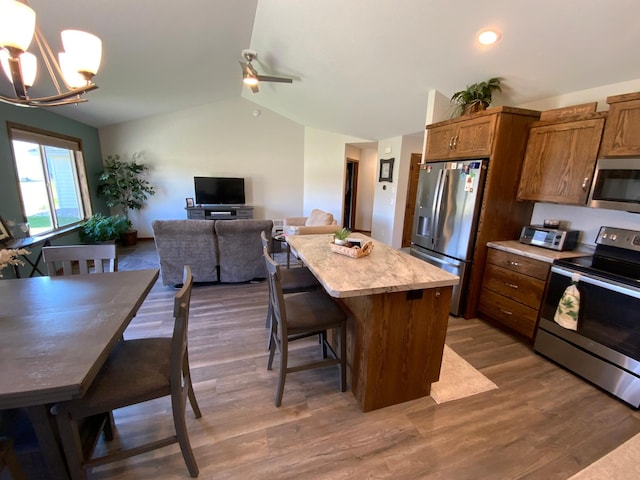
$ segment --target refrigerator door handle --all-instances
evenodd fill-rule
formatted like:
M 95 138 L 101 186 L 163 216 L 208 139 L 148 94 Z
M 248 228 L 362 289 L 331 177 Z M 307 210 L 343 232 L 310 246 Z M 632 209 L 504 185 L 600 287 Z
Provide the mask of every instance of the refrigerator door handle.
M 442 208 L 442 200 L 444 193 L 446 182 L 448 178 L 448 169 L 444 169 L 439 172 L 438 185 L 436 189 L 436 199 L 434 203 L 434 227 L 433 244 L 436 245 L 439 239 L 441 214 Z

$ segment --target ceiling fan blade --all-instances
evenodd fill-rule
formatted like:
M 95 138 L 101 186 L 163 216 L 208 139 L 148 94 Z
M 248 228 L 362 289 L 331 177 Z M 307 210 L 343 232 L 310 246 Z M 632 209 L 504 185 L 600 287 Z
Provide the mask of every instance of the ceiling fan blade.
M 271 82 L 284 83 L 292 83 L 293 81 L 291 78 L 277 77 L 272 76 L 256 75 L 259 81 Z

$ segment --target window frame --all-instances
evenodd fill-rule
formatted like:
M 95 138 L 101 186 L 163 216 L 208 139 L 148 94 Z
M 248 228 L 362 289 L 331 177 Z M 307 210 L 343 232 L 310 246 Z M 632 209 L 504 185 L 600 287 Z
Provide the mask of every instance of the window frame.
M 89 218 L 93 213 L 82 143 L 82 139 L 26 125 L 11 122 L 7 122 L 8 136 L 12 156 L 14 175 L 23 222 L 27 220 L 15 153 L 13 140 L 35 143 L 39 146 L 43 170 L 45 174 L 45 180 L 49 205 L 52 215 L 52 228 L 43 234 L 57 232 L 79 224 Z M 53 191 L 51 187 L 47 162 L 42 154 L 43 146 L 57 147 L 72 151 L 79 199 L 83 209 L 83 218 L 76 222 L 60 226 L 55 212 L 55 205 L 53 199 Z

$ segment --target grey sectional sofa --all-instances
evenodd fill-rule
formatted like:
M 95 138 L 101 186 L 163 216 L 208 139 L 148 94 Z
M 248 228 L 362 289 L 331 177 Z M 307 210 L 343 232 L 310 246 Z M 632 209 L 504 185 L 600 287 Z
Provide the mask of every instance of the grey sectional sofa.
M 257 278 L 265 278 L 265 267 L 262 252 L 260 232 L 265 231 L 269 238 L 274 224 L 271 220 L 156 220 L 152 222 L 155 243 L 159 258 L 163 285 L 172 286 L 182 283 L 183 266 L 190 265 L 195 282 L 219 282 L 228 283 L 245 282 Z

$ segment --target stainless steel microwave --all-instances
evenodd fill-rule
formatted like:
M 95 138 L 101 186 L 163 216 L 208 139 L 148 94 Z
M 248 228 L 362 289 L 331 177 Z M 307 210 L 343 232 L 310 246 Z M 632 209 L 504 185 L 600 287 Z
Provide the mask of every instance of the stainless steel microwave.
M 623 210 L 640 214 L 640 158 L 604 158 L 598 159 L 588 202 L 588 207 Z

